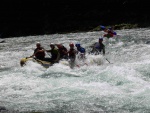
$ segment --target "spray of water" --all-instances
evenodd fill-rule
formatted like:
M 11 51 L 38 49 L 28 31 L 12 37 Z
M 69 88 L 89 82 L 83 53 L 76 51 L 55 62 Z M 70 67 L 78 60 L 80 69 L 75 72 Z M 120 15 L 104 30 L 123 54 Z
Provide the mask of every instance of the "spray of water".
M 39 64 L 34 62 L 28 62 L 27 66 L 21 67 L 19 63 L 21 58 L 27 57 L 32 54 L 35 47 L 36 42 L 40 42 L 44 48 L 49 49 L 49 43 L 61 43 L 68 48 L 70 42 L 76 43 L 78 42 L 90 52 L 90 45 L 98 41 L 99 36 L 103 36 L 103 32 L 69 33 L 71 34 L 58 34 L 50 35 L 34 36 L 11 38 L 5 39 L 5 43 L 0 44 L 0 106 L 4 106 L 7 109 L 19 110 L 21 112 L 25 111 L 32 112 L 30 111 L 49 112 L 76 112 L 80 113 L 103 112 L 128 113 L 129 112 L 139 113 L 144 112 L 149 112 L 150 108 L 149 103 L 150 105 L 150 86 L 149 82 L 150 72 L 149 67 L 150 69 L 150 51 L 149 38 L 150 34 L 149 29 L 133 29 L 129 30 L 120 30 L 116 31 L 119 35 L 113 38 L 107 39 L 105 37 L 103 42 L 106 48 L 106 56 L 98 55 L 91 55 L 87 53 L 84 61 L 76 59 L 76 64 L 74 68 L 70 68 L 68 61 L 62 61 L 46 69 Z

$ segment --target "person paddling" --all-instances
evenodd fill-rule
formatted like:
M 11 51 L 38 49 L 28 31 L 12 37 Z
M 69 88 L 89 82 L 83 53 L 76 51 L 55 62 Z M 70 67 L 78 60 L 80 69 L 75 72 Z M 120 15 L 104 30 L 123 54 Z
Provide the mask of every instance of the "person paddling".
M 50 46 L 51 49 L 49 50 L 45 50 L 46 52 L 50 52 L 51 54 L 51 58 L 48 58 L 44 60 L 48 61 L 52 63 L 55 63 L 59 61 L 60 55 L 59 50 L 56 48 L 54 43 L 51 43 Z
M 105 37 L 109 38 L 114 36 L 115 35 L 117 34 L 114 32 L 112 27 L 111 27 L 109 28 L 104 32 L 107 32 L 107 34 L 104 34 L 104 38 Z
M 75 61 L 77 52 L 74 48 L 74 44 L 72 43 L 69 44 L 70 48 L 68 52 L 69 58 L 71 61 L 72 62 L 74 62 Z
M 68 59 L 68 52 L 67 54 L 68 51 L 66 47 L 61 44 L 55 44 L 58 48 L 60 55 L 60 59 Z
M 114 32 L 113 27 L 106 28 L 105 26 L 100 26 L 101 29 L 105 32 L 107 33 L 102 36 L 109 38 L 115 36 L 113 35 L 118 35 L 116 34 L 118 33 Z
M 85 49 L 86 48 L 84 48 L 79 44 L 81 43 L 77 43 L 75 46 L 77 47 L 77 54 L 79 54 L 79 59 L 85 59 L 85 51 L 86 53 Z
M 29 56 L 31 57 L 35 57 L 36 59 L 43 60 L 45 57 L 45 52 L 43 47 L 41 47 L 41 45 L 38 41 L 36 44 L 36 49 L 34 51 L 33 55 Z
M 92 49 L 91 53 L 93 53 L 98 54 L 102 52 L 104 56 L 105 54 L 105 45 L 101 42 L 103 42 L 103 38 L 101 36 L 98 41 L 99 42 L 97 42 L 92 45 Z

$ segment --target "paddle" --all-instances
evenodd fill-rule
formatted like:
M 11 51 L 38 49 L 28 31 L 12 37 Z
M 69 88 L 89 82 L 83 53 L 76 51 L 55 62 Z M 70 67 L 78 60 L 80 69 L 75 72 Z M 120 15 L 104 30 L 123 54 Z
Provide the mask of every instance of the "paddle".
M 112 63 L 108 60 L 108 59 L 104 57 L 110 64 L 114 64 Z
M 107 28 L 104 26 L 100 25 L 100 27 L 103 31 L 104 30 Z
M 43 66 L 44 64 L 41 60 L 34 58 L 32 59 L 34 59 L 38 62 L 40 62 Z
M 43 66 L 43 62 L 36 58 L 32 56 L 28 57 L 25 58 L 27 59 L 28 58 L 32 58 L 38 62 L 40 62 Z
M 111 63 L 107 58 L 106 59 L 104 55 L 103 56 L 101 52 L 99 52 L 96 48 L 95 50 L 95 55 L 101 54 L 103 57 L 104 58 L 105 58 L 105 59 L 108 63 L 112 64 L 114 63 Z

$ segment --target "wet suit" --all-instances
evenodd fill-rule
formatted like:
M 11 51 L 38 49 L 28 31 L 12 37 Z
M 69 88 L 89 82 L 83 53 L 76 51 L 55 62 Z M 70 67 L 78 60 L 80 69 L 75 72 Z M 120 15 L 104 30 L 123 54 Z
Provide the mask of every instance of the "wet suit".
M 103 43 L 96 42 L 93 46 L 93 48 L 91 52 L 91 53 L 100 54 L 98 53 L 103 52 L 104 55 L 105 53 L 105 47 Z

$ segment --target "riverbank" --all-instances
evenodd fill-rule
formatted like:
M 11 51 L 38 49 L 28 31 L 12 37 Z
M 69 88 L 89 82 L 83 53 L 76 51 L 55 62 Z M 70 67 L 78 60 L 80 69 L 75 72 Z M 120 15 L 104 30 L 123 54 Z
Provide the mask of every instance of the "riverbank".
M 101 31 L 100 25 L 95 26 L 97 27 L 89 27 L 85 28 L 87 27 L 82 27 L 78 29 L 66 30 L 65 31 L 61 30 L 63 31 L 59 30 L 61 31 L 51 32 L 37 33 L 25 34 L 21 33 L 23 34 L 14 35 L 16 36 L 1 37 L 1 38 L 5 39 L 3 38 L 8 38 L 12 37 L 13 39 L 13 37 L 28 36 L 34 36 L 43 35 L 58 34 L 64 34 L 71 33 L 86 32 Z M 140 28 L 144 28 L 149 27 L 148 25 L 144 25 L 143 23 L 143 25 L 135 24 L 121 23 L 123 24 L 108 25 L 104 25 L 106 28 L 113 27 L 114 30 L 130 29 Z
M 0 38 L 5 38 L 25 36 L 41 35 L 50 34 L 63 33 L 80 32 L 84 32 L 98 30 L 98 26 L 100 25 L 109 26 L 115 26 L 115 29 L 122 29 L 139 27 L 139 28 L 143 27 L 147 27 L 150 26 L 149 22 L 150 18 L 149 12 L 150 8 L 146 5 L 149 3 L 143 1 L 137 0 L 128 1 L 128 0 L 124 1 L 120 0 L 102 0 L 97 3 L 94 1 L 84 1 L 78 0 L 70 2 L 66 1 L 38 1 L 35 2 L 31 1 L 18 1 L 20 2 L 9 1 L 5 0 L 5 2 L 2 2 L 1 12 L 0 25 Z
M 120 30 L 125 29 L 129 29 L 142 28 L 148 27 L 150 26 L 141 25 L 143 26 L 136 24 L 131 24 L 123 23 L 121 24 L 111 25 L 107 25 L 105 26 L 106 28 L 113 27 L 114 30 Z M 97 31 L 101 31 L 100 25 L 97 25 L 99 26 L 89 29 L 81 30 L 77 30 L 69 32 L 60 32 L 57 34 L 62 34 L 71 33 L 84 32 L 90 32 Z

